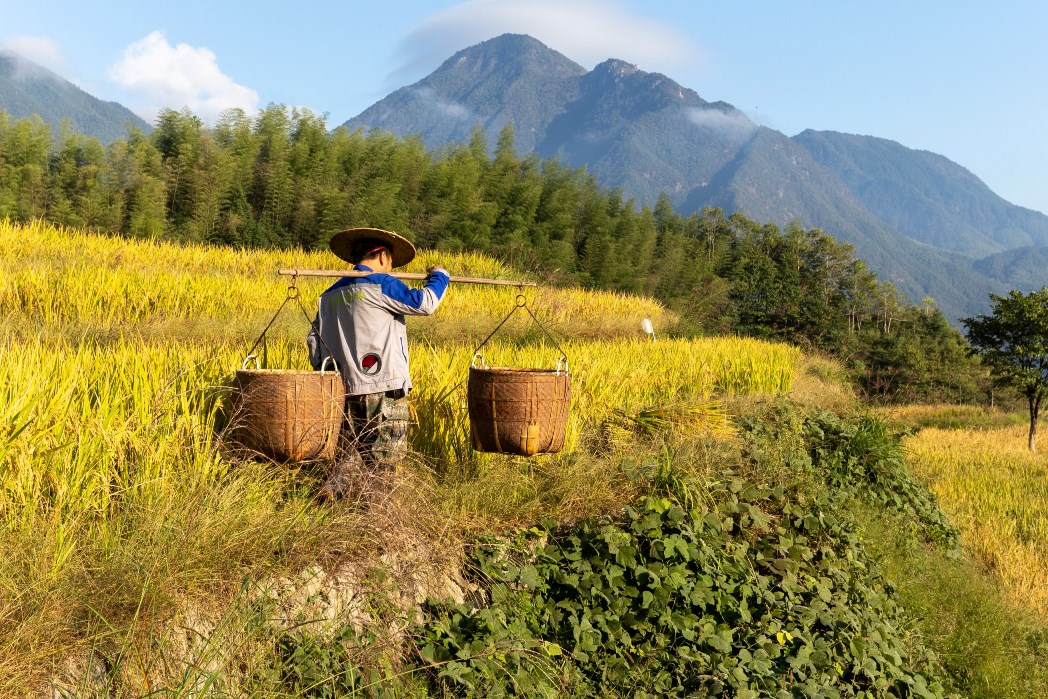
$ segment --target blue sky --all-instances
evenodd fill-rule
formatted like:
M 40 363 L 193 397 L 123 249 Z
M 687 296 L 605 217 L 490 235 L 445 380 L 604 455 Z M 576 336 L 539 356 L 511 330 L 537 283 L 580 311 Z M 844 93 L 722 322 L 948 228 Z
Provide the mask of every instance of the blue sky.
M 0 44 L 56 71 L 98 97 L 118 101 L 149 119 L 160 107 L 188 107 L 207 120 L 229 105 L 252 110 L 274 103 L 311 108 L 336 126 L 397 88 L 424 76 L 457 50 L 505 32 L 528 33 L 588 68 L 609 57 L 624 59 L 648 71 L 662 72 L 711 101 L 728 101 L 758 122 L 792 136 L 807 128 L 878 136 L 943 155 L 967 168 L 1010 202 L 1048 213 L 1048 3 L 1031 0 L 991 3 L 962 0 L 883 0 L 877 3 L 671 0 L 489 0 L 368 3 L 351 0 L 277 4 L 274 10 L 243 0 L 163 2 L 74 0 L 0 0 Z

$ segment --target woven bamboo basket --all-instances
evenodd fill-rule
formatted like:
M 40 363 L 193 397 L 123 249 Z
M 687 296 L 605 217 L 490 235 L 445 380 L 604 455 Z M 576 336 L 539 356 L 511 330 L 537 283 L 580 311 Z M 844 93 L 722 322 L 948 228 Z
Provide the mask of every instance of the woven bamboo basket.
M 560 451 L 564 444 L 570 397 L 570 376 L 567 370 L 530 369 L 480 366 L 470 366 L 467 394 L 472 443 L 475 450 L 529 456 L 541 453 L 554 453 Z
M 304 461 L 334 458 L 344 413 L 344 385 L 338 372 L 243 368 L 236 373 L 236 403 L 233 439 L 245 448 L 278 461 Z

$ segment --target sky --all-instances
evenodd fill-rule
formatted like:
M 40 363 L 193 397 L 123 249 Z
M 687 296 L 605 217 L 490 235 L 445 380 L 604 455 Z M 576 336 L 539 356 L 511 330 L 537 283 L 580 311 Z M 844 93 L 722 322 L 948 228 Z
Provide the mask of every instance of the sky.
M 240 107 L 251 113 L 272 103 L 311 109 L 336 127 L 396 89 L 419 80 L 460 49 L 507 32 L 528 34 L 589 69 L 609 57 L 625 60 L 646 71 L 662 73 L 708 100 L 729 102 L 758 123 L 792 136 L 808 128 L 882 137 L 911 148 L 936 152 L 962 165 L 1011 203 L 1048 213 L 1048 4 L 1040 0 L 1003 0 L 998 4 L 965 0 L 883 0 L 873 3 L 802 0 L 501 0 L 366 2 L 353 0 L 263 4 L 241 0 L 159 2 L 155 0 L 0 0 L 0 45 L 48 67 L 95 96 L 121 103 L 150 121 L 162 107 L 188 108 L 211 124 L 225 107 Z

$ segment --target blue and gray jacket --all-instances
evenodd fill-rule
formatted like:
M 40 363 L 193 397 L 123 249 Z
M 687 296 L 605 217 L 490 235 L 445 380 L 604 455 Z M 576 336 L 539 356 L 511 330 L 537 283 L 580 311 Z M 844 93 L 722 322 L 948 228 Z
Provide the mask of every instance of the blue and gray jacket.
M 373 273 L 363 277 L 344 277 L 320 295 L 318 313 L 307 339 L 312 367 L 319 370 L 329 354 L 343 377 L 347 396 L 401 390 L 406 394 L 411 387 L 405 320 L 406 315 L 430 315 L 437 309 L 450 281 L 446 272 L 434 271 L 429 276 L 423 289 L 413 289 L 389 274 Z M 368 266 L 356 265 L 354 270 L 372 272 Z

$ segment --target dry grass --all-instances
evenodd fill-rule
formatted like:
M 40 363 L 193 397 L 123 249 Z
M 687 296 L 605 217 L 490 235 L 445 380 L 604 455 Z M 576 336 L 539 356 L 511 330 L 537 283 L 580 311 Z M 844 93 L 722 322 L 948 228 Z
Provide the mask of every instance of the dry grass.
M 456 287 L 433 320 L 413 325 L 414 460 L 400 479 L 377 488 L 374 478 L 355 497 L 335 508 L 319 507 L 310 500 L 322 473 L 240 461 L 223 444 L 214 427 L 222 422 L 230 381 L 252 339 L 287 292 L 274 271 L 278 266 L 329 267 L 334 259 L 293 252 L 251 252 L 128 241 L 53 228 L 0 223 L 0 315 L 0 548 L 0 695 L 17 695 L 89 645 L 103 651 L 127 695 L 189 685 L 166 640 L 172 621 L 189 612 L 214 619 L 212 650 L 229 673 L 273 638 L 246 632 L 245 585 L 313 565 L 336 567 L 349 558 L 379 568 L 396 556 L 448 558 L 466 533 L 545 517 L 572 518 L 616 508 L 632 496 L 635 486 L 626 463 L 648 458 L 644 425 L 715 426 L 720 396 L 789 390 L 800 354 L 792 347 L 735 338 L 640 341 L 640 317 L 650 317 L 659 330 L 673 320 L 656 302 L 635 297 L 547 288 L 527 293 L 537 313 L 559 338 L 571 361 L 574 395 L 570 442 L 564 454 L 527 461 L 499 455 L 475 455 L 468 449 L 463 382 L 476 341 L 512 308 L 515 291 Z M 493 364 L 545 366 L 556 362 L 556 354 L 529 323 L 511 323 L 498 344 L 485 351 Z M 271 366 L 305 368 L 305 319 L 296 311 L 276 328 L 266 347 Z M 512 273 L 489 259 L 461 255 L 446 263 L 458 273 L 504 277 Z M 633 434 L 607 442 L 602 458 L 587 453 L 612 421 Z M 213 671 L 194 667 L 194 683 Z M 316 295 L 325 283 L 319 281 L 302 293 Z M 434 260 L 424 253 L 419 267 Z
M 800 359 L 796 376 L 789 393 L 790 399 L 801 406 L 840 412 L 846 412 L 857 407 L 859 400 L 851 385 L 846 372 L 838 360 L 813 354 L 805 354 Z
M 1030 454 L 1026 447 L 1026 426 L 1013 427 L 972 430 L 925 428 L 905 442 L 911 465 L 918 474 L 928 481 L 941 506 L 960 529 L 967 546 L 992 568 L 1015 603 L 1037 610 L 1048 620 L 1048 454 Z

